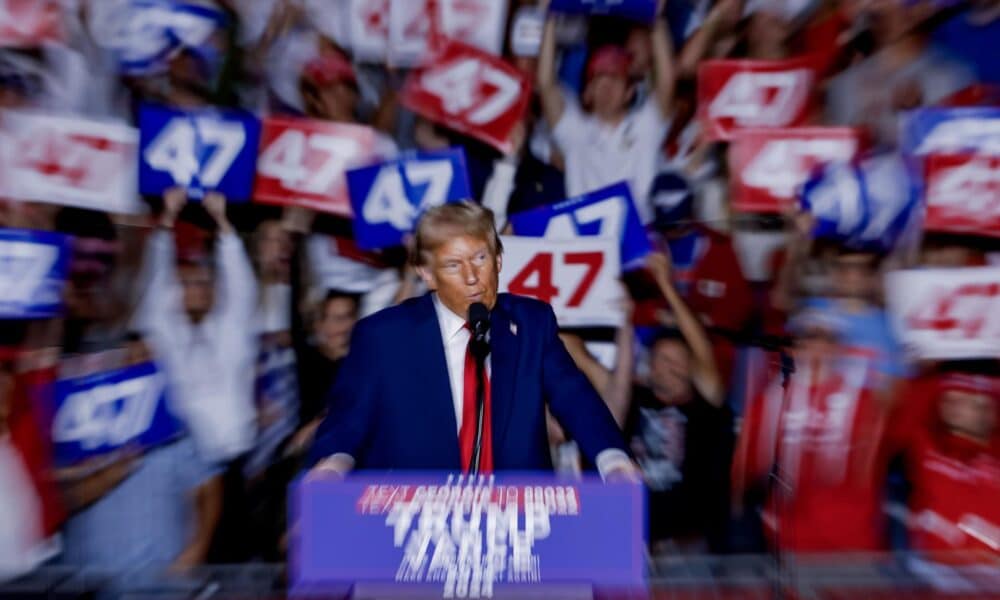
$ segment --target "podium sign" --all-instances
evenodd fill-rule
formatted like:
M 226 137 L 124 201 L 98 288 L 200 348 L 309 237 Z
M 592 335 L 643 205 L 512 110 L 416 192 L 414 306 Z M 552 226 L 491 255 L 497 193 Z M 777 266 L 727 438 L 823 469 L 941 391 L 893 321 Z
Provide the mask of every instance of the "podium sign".
M 292 489 L 291 508 L 296 534 L 291 553 L 292 595 L 311 596 L 352 585 L 391 584 L 414 595 L 431 594 L 448 598 L 486 598 L 580 584 L 616 592 L 644 588 L 644 500 L 642 486 L 624 483 L 606 484 L 597 479 L 571 480 L 540 476 L 483 476 L 471 481 L 461 476 L 392 474 L 380 475 L 352 475 L 343 480 L 311 476 L 298 480 Z

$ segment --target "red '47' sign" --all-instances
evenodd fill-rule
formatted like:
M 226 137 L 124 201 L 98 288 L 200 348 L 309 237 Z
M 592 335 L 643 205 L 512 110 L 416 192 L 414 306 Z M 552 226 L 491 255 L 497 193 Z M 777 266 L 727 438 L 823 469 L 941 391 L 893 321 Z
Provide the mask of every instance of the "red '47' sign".
M 822 57 L 810 55 L 794 59 L 779 61 L 737 60 L 713 60 L 704 62 L 698 70 L 698 113 L 706 134 L 711 140 L 730 140 L 735 130 L 747 128 L 771 128 L 801 125 L 805 122 L 813 105 L 813 91 L 822 67 Z
M 918 358 L 935 360 L 989 358 L 1000 356 L 1000 268 L 987 267 L 979 268 L 902 270 L 890 273 L 887 282 L 887 300 L 893 322 L 904 343 Z
M 347 170 L 366 164 L 372 157 L 375 135 L 370 128 L 354 125 L 298 119 L 270 118 L 263 121 L 256 174 L 254 197 L 255 201 L 268 204 L 293 205 L 345 216 L 352 216 L 345 176 Z
M 808 128 L 750 129 L 736 131 L 729 151 L 730 171 L 733 175 L 734 209 L 746 212 L 780 213 L 793 204 L 799 189 L 815 168 L 824 163 L 849 160 L 855 156 L 860 146 L 860 132 L 849 128 Z
M 0 0 L 0 46 L 15 47 L 36 46 L 45 41 L 60 41 L 63 37 L 61 8 L 58 2 L 51 0 Z
M 925 230 L 938 232 L 975 234 L 1000 237 L 1000 155 L 987 155 L 965 154 L 949 155 L 934 154 L 925 158 L 925 195 L 926 207 Z
M 114 213 L 139 213 L 143 208 L 138 198 L 136 175 L 138 132 L 127 125 L 104 121 L 96 121 L 38 113 L 9 111 L 3 114 L 1 130 L 3 139 L 0 149 L 0 194 L 12 198 L 79 207 Z
M 617 243 L 613 238 L 585 237 L 560 241 L 537 238 L 511 236 L 503 238 L 504 250 L 504 262 L 500 277 L 500 290 L 535 298 L 552 305 L 561 326 L 618 326 L 623 322 L 622 301 L 622 288 L 618 281 L 620 270 Z
M 451 41 L 429 61 L 428 65 L 410 75 L 403 90 L 402 101 L 410 109 L 433 121 L 492 145 L 505 152 L 510 150 L 510 134 L 527 110 L 531 91 L 529 82 L 514 68 L 502 60 L 474 47 L 459 42 Z

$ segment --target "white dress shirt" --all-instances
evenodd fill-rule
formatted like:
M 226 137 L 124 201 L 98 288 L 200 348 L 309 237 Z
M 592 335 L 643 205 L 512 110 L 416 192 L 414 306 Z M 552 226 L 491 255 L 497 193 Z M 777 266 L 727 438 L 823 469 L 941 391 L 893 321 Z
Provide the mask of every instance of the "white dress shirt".
M 191 323 L 182 306 L 180 283 L 176 276 L 174 243 L 170 232 L 161 230 L 152 234 L 149 242 L 146 292 L 140 307 L 138 328 L 145 334 L 157 361 L 167 374 L 172 402 L 191 434 L 201 457 L 208 463 L 226 462 L 251 449 L 257 433 L 256 410 L 254 403 L 255 368 L 259 343 L 254 319 L 258 300 L 255 275 L 241 240 L 234 234 L 221 234 L 216 243 L 216 292 L 213 308 L 198 324 Z
M 437 294 L 433 294 L 433 302 L 441 332 L 453 403 L 458 431 L 461 431 L 464 404 L 465 360 L 470 333 L 465 327 L 466 319 L 459 316 L 443 305 Z M 491 360 L 487 357 L 486 368 L 488 376 L 491 372 L 490 368 Z

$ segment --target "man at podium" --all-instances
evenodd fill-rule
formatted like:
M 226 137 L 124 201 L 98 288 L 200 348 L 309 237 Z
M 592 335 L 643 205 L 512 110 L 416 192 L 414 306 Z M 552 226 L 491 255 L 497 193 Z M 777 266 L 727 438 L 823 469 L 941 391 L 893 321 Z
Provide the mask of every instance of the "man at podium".
M 604 478 L 638 478 L 615 422 L 600 397 L 574 363 L 559 338 L 556 318 L 548 303 L 498 292 L 498 275 L 502 265 L 502 246 L 491 211 L 471 202 L 429 208 L 416 226 L 413 259 L 430 292 L 361 320 L 353 331 L 351 348 L 330 395 L 328 414 L 318 430 L 310 458 L 315 470 L 343 474 L 353 469 L 380 470 L 398 469 L 479 473 L 551 470 L 545 412 L 546 406 Z

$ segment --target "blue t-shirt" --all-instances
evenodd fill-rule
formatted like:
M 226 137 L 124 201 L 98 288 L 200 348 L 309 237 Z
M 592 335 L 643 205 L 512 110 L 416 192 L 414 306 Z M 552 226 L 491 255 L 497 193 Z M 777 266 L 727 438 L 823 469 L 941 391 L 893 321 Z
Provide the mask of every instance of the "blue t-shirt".
M 885 310 L 877 307 L 870 307 L 860 312 L 850 312 L 843 309 L 837 300 L 828 298 L 814 298 L 806 301 L 805 307 L 830 313 L 843 320 L 846 325 L 843 342 L 850 346 L 872 351 L 875 356 L 875 368 L 881 374 L 896 377 L 906 377 L 910 371 L 902 345 L 898 341 L 891 327 Z

